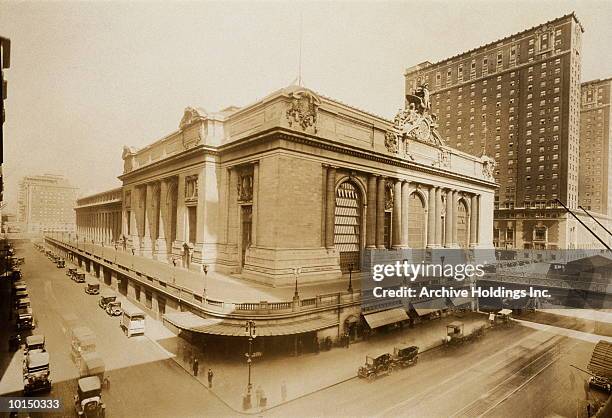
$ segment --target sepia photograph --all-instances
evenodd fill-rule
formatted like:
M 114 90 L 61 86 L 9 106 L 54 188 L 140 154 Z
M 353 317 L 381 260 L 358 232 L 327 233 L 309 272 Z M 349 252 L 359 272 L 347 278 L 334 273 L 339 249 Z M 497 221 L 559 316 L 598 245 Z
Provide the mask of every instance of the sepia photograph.
M 612 418 L 612 3 L 608 0 L 210 0 L 0 0 L 0 417 L 219 417 Z

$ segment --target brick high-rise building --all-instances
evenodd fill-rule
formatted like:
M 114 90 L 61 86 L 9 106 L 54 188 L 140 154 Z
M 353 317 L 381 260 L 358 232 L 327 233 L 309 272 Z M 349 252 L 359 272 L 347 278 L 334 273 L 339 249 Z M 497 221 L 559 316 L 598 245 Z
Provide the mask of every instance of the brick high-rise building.
M 20 220 L 24 225 L 25 231 L 30 232 L 61 231 L 73 232 L 75 228 L 75 215 L 74 210 L 78 189 L 70 184 L 67 179 L 61 176 L 45 174 L 36 176 L 26 176 L 20 182 L 18 202 Z
M 432 111 L 438 117 L 439 131 L 449 146 L 474 155 L 486 154 L 496 159 L 495 177 L 500 189 L 495 195 L 494 242 L 498 248 L 527 248 L 544 249 L 590 247 L 594 238 L 555 202 L 558 198 L 571 209 L 578 207 L 581 48 L 582 26 L 573 13 L 435 63 L 425 62 L 407 69 L 405 76 L 407 94 L 411 93 L 422 83 L 428 83 Z
M 612 77 L 604 80 L 593 80 L 582 84 L 582 97 L 580 139 L 579 204 L 587 210 L 612 217 L 612 165 L 610 160 L 612 156 L 612 127 L 611 123 L 612 109 L 610 105 L 611 101 Z

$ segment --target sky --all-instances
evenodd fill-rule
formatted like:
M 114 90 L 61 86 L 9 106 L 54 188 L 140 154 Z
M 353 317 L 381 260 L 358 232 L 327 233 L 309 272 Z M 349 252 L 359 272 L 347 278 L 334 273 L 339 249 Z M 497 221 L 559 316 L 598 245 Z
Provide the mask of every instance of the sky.
M 418 1 L 321 1 L 315 2 L 265 1 L 67 2 L 23 2 L 0 0 L 0 35 L 11 39 L 11 68 L 4 72 L 8 85 L 5 132 L 4 199 L 9 211 L 15 211 L 19 178 L 26 175 L 50 173 L 63 174 L 85 195 L 118 186 L 122 167 L 121 155 L 123 144 L 140 148 L 176 130 L 185 106 L 198 106 L 213 112 L 231 105 L 245 106 L 294 81 L 298 74 L 301 31 L 302 45 L 301 64 L 303 85 L 327 96 L 391 119 L 403 102 L 404 70 L 426 60 L 435 62 L 575 11 L 584 28 L 582 59 L 582 80 L 612 77 L 612 1 L 482 1 L 478 0 Z

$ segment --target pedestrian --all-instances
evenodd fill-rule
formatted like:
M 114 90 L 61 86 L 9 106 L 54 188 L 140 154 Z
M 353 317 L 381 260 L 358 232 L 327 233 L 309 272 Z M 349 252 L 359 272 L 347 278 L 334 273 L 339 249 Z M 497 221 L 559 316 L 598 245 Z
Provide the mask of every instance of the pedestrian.
M 347 331 L 344 335 L 345 341 L 345 346 L 348 350 L 350 343 L 350 337 L 348 332 Z
M 261 406 L 262 390 L 261 386 L 259 385 L 258 385 L 255 392 L 256 396 L 257 404 L 257 406 Z
M 213 381 L 214 374 L 211 368 L 210 369 L 209 367 L 207 376 L 208 378 L 208 384 L 210 389 L 212 389 Z
M 287 398 L 287 391 L 286 382 L 283 380 L 281 384 L 281 398 L 283 402 L 285 402 Z
M 193 372 L 194 376 L 198 377 L 199 367 L 199 363 L 197 357 L 195 357 L 193 361 Z

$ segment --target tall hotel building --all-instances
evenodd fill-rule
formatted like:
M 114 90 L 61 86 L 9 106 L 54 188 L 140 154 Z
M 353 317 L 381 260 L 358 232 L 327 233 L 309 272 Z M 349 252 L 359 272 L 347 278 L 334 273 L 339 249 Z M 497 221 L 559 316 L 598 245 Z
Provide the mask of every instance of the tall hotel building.
M 540 249 L 585 248 L 595 247 L 596 239 L 557 203 L 556 199 L 562 200 L 571 210 L 578 208 L 579 140 L 581 96 L 581 39 L 584 29 L 573 13 L 436 63 L 425 62 L 407 69 L 405 76 L 406 93 L 412 93 L 421 83 L 427 83 L 430 91 L 432 112 L 436 114 L 440 132 L 449 146 L 470 154 L 494 157 L 497 163 L 494 175 L 499 186 L 494 203 L 494 244 L 497 248 Z
M 586 209 L 609 218 L 612 217 L 612 165 L 610 161 L 612 154 L 612 127 L 611 123 L 612 110 L 610 106 L 612 83 L 612 77 L 604 80 L 593 80 L 582 84 L 582 99 L 580 137 L 579 204 Z

